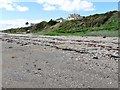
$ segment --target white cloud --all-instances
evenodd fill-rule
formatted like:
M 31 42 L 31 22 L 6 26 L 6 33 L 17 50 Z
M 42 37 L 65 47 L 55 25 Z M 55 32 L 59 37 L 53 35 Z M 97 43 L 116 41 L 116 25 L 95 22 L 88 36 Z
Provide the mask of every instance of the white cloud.
M 57 9 L 55 7 L 55 6 L 47 4 L 45 4 L 43 5 L 44 9 L 44 10 L 48 10 L 48 11 Z
M 18 11 L 23 12 L 28 11 L 28 7 L 23 7 L 18 5 L 16 8 Z
M 8 3 L 12 3 L 16 1 L 17 0 L 0 0 L 0 3 L 4 2 Z
M 43 5 L 43 9 L 46 10 L 55 10 L 56 9 L 66 11 L 77 11 L 81 10 L 86 11 L 91 11 L 95 10 L 95 8 L 93 4 L 94 3 L 89 2 L 85 0 L 36 0 L 36 2 Z
M 43 5 L 43 9 L 46 10 L 50 10 L 48 11 L 52 10 L 56 10 L 71 11 L 77 11 L 81 10 L 86 11 L 93 11 L 95 8 L 93 4 L 94 3 L 88 2 L 91 0 L 33 0 L 35 1 L 31 0 L 34 2 L 36 2 Z M 12 11 L 16 10 L 22 12 L 28 11 L 30 9 L 27 7 L 18 5 L 15 3 L 19 1 L 20 2 L 29 2 L 26 0 L 0 0 L 0 8 L 4 8 L 4 9 Z
M 24 6 L 21 6 L 16 4 L 17 0 L 0 0 L 0 8 L 5 9 L 9 11 L 13 11 L 16 10 L 22 12 L 28 11 L 29 8 Z
M 0 8 L 3 8 L 10 11 L 13 11 L 14 9 L 12 5 L 8 3 L 0 3 Z
M 21 19 L 17 19 L 15 20 L 0 20 L 0 30 L 3 30 L 12 28 L 25 27 L 26 25 L 25 24 L 26 22 L 33 23 L 38 23 L 42 21 L 43 20 L 31 20 Z M 29 23 L 29 25 L 30 25 L 30 24 Z

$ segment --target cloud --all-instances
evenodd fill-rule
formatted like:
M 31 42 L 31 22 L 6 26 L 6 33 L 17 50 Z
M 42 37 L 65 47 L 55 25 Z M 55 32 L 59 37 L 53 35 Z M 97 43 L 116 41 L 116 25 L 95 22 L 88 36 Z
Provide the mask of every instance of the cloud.
M 43 5 L 44 9 L 44 10 L 48 10 L 48 11 L 57 9 L 52 5 L 46 4 Z
M 29 10 L 29 8 L 24 6 L 21 6 L 16 4 L 17 0 L 0 0 L 0 7 L 1 9 L 5 9 L 9 11 L 15 11 L 16 10 L 17 11 L 24 12 Z
M 0 8 L 3 8 L 7 10 L 11 11 L 15 10 L 11 3 L 1 2 L 0 3 Z
M 23 7 L 18 5 L 16 8 L 18 11 L 23 12 L 28 11 L 28 7 Z
M 38 23 L 42 21 L 43 20 L 31 20 L 21 19 L 17 19 L 15 20 L 0 20 L 0 30 L 3 30 L 12 28 L 25 27 L 25 25 L 26 27 L 25 22 L 34 23 Z
M 95 8 L 93 4 L 94 3 L 92 3 L 87 0 L 34 0 L 32 1 L 38 3 L 42 5 L 44 10 L 50 11 L 52 10 L 56 10 L 71 11 L 77 11 L 81 10 L 86 11 L 91 11 L 95 10 Z M 10 11 L 14 11 L 14 10 L 22 12 L 28 11 L 30 9 L 27 7 L 18 5 L 15 3 L 19 1 L 17 0 L 0 0 L 0 8 L 2 8 Z M 25 0 L 18 0 L 21 2 L 28 2 L 27 0 L 23 1 Z
M 0 0 L 0 3 L 4 2 L 8 3 L 12 3 L 16 1 L 17 0 Z
M 89 2 L 85 0 L 36 0 L 36 2 L 43 5 L 43 9 L 46 10 L 55 10 L 56 9 L 66 11 L 77 11 L 81 10 L 86 11 L 91 11 L 95 10 L 95 8 L 93 4 L 94 3 Z

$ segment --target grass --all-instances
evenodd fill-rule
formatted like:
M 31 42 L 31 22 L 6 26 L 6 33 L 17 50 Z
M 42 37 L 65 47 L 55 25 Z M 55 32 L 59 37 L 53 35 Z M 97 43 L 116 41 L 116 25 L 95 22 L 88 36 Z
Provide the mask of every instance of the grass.
M 118 31 L 119 30 L 112 31 L 114 30 L 99 30 L 101 31 L 98 30 L 96 31 L 91 31 L 81 32 L 69 33 L 65 33 L 51 32 L 38 32 L 33 34 L 40 35 L 44 35 L 57 36 L 100 36 L 113 37 L 118 37 L 119 36 Z
M 101 36 L 114 37 L 118 37 L 119 36 L 118 31 L 117 29 L 116 31 L 110 30 L 100 30 L 102 31 L 98 31 L 86 32 L 87 33 L 83 36 Z
M 29 27 L 24 27 L 13 29 L 9 29 L 3 32 L 8 33 L 20 33 L 28 31 L 26 30 L 31 30 L 31 33 L 39 35 L 43 35 L 58 36 L 62 36 L 60 35 L 65 36 L 104 36 L 113 37 L 117 37 L 119 36 L 118 33 L 120 22 L 118 22 L 118 11 L 110 11 L 112 12 L 108 12 L 103 14 L 97 14 L 88 16 L 83 18 L 84 19 L 78 20 L 73 20 L 67 21 L 60 23 L 55 22 L 57 21 L 50 20 L 49 22 L 43 21 L 39 23 Z

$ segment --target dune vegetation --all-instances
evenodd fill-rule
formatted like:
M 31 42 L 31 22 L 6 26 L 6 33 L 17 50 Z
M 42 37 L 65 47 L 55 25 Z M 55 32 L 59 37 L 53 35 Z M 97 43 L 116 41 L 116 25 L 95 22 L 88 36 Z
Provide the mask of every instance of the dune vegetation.
M 2 32 L 9 33 L 23 33 L 28 31 L 26 30 L 30 30 L 30 33 L 36 34 L 39 35 L 39 34 L 44 35 L 53 35 L 51 36 L 58 35 L 69 35 L 86 36 L 110 36 L 115 37 L 113 36 L 118 36 L 119 24 L 118 26 L 119 22 L 118 17 L 118 13 L 120 13 L 119 11 L 111 11 L 109 12 L 108 12 L 100 14 L 96 14 L 88 16 L 83 16 L 83 18 L 79 20 L 67 20 L 62 22 L 58 22 L 54 20 L 51 19 L 49 22 L 45 21 L 43 21 L 39 23 L 26 27 L 17 28 L 13 29 L 10 29 L 2 31 Z

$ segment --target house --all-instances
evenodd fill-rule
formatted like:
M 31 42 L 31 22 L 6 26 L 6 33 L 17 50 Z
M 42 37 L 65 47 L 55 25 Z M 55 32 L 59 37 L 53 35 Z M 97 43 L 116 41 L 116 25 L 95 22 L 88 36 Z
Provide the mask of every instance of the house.
M 67 19 L 68 20 L 79 20 L 83 18 L 83 17 L 78 14 L 73 13 L 75 14 L 70 14 Z
M 64 19 L 63 19 L 62 17 L 55 20 L 58 22 L 62 22 L 66 20 Z
M 61 22 L 63 21 L 59 19 L 58 21 L 58 19 L 55 21 L 60 22 Z

